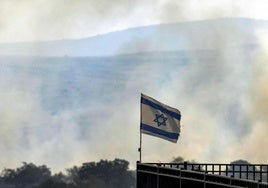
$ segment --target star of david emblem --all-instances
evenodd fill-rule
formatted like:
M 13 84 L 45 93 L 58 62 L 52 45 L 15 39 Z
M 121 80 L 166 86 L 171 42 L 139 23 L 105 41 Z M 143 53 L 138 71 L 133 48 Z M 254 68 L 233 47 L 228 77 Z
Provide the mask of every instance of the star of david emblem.
M 155 117 L 154 122 L 156 122 L 158 126 L 158 127 L 162 125 L 165 126 L 166 126 L 166 122 L 168 118 L 165 117 L 164 114 L 158 115 L 160 114 L 155 114 Z

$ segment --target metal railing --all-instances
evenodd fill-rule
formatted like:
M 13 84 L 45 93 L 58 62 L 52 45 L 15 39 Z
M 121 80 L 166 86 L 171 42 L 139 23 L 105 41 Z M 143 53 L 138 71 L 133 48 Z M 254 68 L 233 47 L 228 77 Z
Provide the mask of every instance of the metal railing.
M 231 164 L 209 163 L 189 163 L 186 162 L 182 163 L 148 163 L 146 164 L 155 165 L 161 167 L 167 167 L 179 169 L 195 171 L 202 172 L 209 174 L 221 175 L 230 177 L 250 180 L 262 182 L 267 182 L 268 184 L 268 164 Z
M 205 188 L 215 188 L 213 187 L 222 188 L 240 188 L 244 187 L 253 188 L 268 188 L 268 182 L 261 182 L 257 177 L 265 174 L 267 177 L 267 165 L 257 165 L 253 164 L 249 165 L 239 164 L 210 164 L 204 163 L 200 164 L 192 163 L 137 163 L 137 188 L 150 188 L 154 187 L 159 188 L 184 188 L 188 187 Z M 252 180 L 250 178 L 252 172 Z M 262 168 L 262 171 L 258 170 Z

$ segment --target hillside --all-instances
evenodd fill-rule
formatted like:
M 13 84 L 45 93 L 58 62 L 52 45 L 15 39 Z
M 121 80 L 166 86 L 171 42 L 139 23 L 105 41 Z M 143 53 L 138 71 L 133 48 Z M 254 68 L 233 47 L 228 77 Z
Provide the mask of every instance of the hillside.
M 253 46 L 256 44 L 255 31 L 261 29 L 268 28 L 268 21 L 238 18 L 230 18 L 228 19 L 223 19 L 187 22 L 157 25 L 129 29 L 81 39 L 67 39 L 52 41 L 0 44 L 0 55 L 3 56 L 80 56 L 110 56 L 114 55 L 136 53 L 150 51 L 172 51 L 185 50 L 208 49 L 215 49 L 220 42 L 227 46 Z

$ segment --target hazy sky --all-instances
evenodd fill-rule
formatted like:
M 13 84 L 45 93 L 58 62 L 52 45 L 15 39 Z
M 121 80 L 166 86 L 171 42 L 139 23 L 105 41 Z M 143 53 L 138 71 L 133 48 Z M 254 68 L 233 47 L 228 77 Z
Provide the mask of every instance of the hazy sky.
M 102 0 L 27 0 L 0 0 L 0 42 L 34 41 L 39 40 L 51 40 L 67 38 L 80 38 L 100 34 L 132 27 L 161 23 L 219 18 L 220 17 L 244 17 L 260 19 L 268 19 L 268 1 L 264 0 L 216 0 L 182 0 L 178 1 L 172 0 L 114 0 L 112 1 Z
M 46 164 L 56 171 L 91 160 L 119 157 L 129 160 L 134 168 L 138 155 L 137 149 L 139 141 L 139 107 L 140 93 L 143 92 L 182 111 L 182 135 L 178 145 L 144 136 L 144 161 L 168 162 L 175 156 L 181 155 L 188 159 L 194 159 L 200 162 L 229 162 L 241 158 L 258 163 L 267 163 L 266 140 L 268 128 L 268 92 L 267 88 L 268 72 L 268 42 L 267 27 L 256 31 L 255 24 L 245 26 L 250 29 L 245 32 L 243 28 L 232 23 L 227 25 L 223 31 L 221 27 L 215 27 L 208 32 L 204 29 L 202 40 L 199 40 L 199 29 L 194 38 L 185 38 L 187 45 L 202 46 L 206 42 L 217 55 L 203 58 L 195 51 L 185 52 L 178 64 L 167 65 L 160 61 L 156 64 L 134 62 L 135 66 L 130 67 L 97 64 L 95 69 L 84 66 L 83 61 L 66 63 L 63 57 L 60 62 L 31 59 L 19 59 L 14 63 L 6 61 L 0 61 L 0 152 L 0 170 L 5 167 L 16 167 L 23 161 Z M 0 42 L 39 41 L 72 38 L 81 38 L 134 27 L 162 23 L 179 22 L 229 17 L 243 17 L 268 20 L 268 0 L 162 0 L 128 0 L 0 0 Z M 151 44 L 143 39 L 140 46 L 134 37 L 133 44 L 145 48 Z M 229 46 L 234 43 L 246 42 L 249 46 Z M 94 94 L 95 98 L 88 97 L 88 93 Z

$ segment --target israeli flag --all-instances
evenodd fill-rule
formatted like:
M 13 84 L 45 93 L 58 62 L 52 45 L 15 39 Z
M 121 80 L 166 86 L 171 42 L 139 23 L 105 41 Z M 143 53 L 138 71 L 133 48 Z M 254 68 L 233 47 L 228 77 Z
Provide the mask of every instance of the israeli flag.
M 166 105 L 150 97 L 143 94 L 141 94 L 141 119 L 140 128 L 141 132 L 147 134 L 165 139 L 166 140 L 176 143 L 180 134 L 180 122 L 181 116 L 180 111 L 176 109 Z

